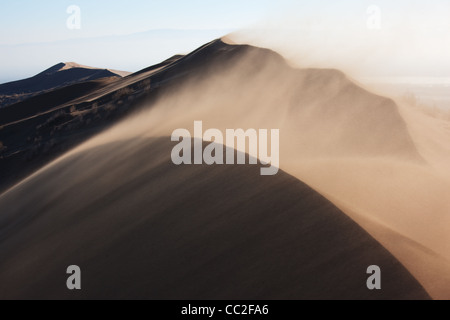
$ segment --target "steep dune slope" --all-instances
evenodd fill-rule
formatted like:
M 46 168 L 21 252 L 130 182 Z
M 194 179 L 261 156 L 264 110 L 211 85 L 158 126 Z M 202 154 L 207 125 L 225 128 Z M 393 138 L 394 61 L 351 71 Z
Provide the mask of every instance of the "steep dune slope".
M 261 176 L 256 166 L 175 166 L 170 159 L 171 146 L 170 137 L 155 139 L 138 139 L 107 144 L 97 148 L 73 153 L 42 170 L 0 197 L 0 261 L 1 298 L 113 298 L 199 299 L 427 299 L 428 295 L 398 261 L 371 237 L 324 198 L 296 179 L 283 172 L 269 179 Z M 82 291 L 71 292 L 65 288 L 65 269 L 72 264 L 80 265 L 82 272 Z M 367 266 L 377 263 L 383 270 L 383 291 L 371 291 L 366 288 Z

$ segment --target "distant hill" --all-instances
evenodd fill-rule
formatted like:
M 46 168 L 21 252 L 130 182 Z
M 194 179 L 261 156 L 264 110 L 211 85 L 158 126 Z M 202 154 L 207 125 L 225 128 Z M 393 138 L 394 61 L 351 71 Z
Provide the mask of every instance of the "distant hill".
M 0 108 L 16 103 L 37 95 L 59 88 L 78 83 L 95 80 L 109 78 L 120 78 L 129 74 L 128 72 L 94 68 L 80 65 L 73 62 L 67 63 L 60 63 L 30 78 L 11 82 L 0 85 Z

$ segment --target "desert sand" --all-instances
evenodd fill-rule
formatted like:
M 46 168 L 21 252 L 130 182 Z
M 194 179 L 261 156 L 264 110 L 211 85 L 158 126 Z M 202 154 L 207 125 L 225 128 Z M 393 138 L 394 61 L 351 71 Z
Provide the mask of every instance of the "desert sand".
M 175 166 L 170 159 L 171 143 L 168 136 L 156 139 L 136 139 L 107 144 L 69 156 L 46 168 L 1 197 L 1 205 L 10 209 L 2 214 L 0 221 L 2 264 L 0 270 L 1 298 L 86 299 L 304 299 L 428 299 L 428 294 L 392 255 L 335 206 L 303 183 L 283 172 L 271 179 L 260 176 L 259 169 L 253 166 Z M 385 277 L 382 291 L 369 291 L 365 286 L 367 266 L 375 263 L 384 266 Z M 74 293 L 65 289 L 65 268 L 76 262 L 83 270 L 82 291 Z
M 3 297 L 71 297 L 59 284 L 65 276 L 62 272 L 59 280 L 52 277 L 66 264 L 86 264 L 88 293 L 82 297 L 211 298 L 342 298 L 383 298 L 402 299 L 427 298 L 427 294 L 436 299 L 450 298 L 449 195 L 449 122 L 432 117 L 424 118 L 407 106 L 358 86 L 341 71 L 328 69 L 295 69 L 273 51 L 248 46 L 230 45 L 218 40 L 206 45 L 191 54 L 138 75 L 140 81 L 150 76 L 154 87 L 164 87 L 152 103 L 143 103 L 141 111 L 77 147 L 0 195 L 2 247 L 3 256 L 0 277 L 8 289 Z M 255 167 L 216 167 L 198 166 L 174 167 L 168 163 L 170 134 L 176 128 L 191 128 L 194 120 L 201 120 L 209 128 L 280 128 L 280 157 L 282 173 L 272 180 L 260 178 Z M 377 294 L 367 290 L 365 268 L 376 263 L 382 268 L 385 288 Z M 86 104 L 98 102 L 119 87 L 117 82 L 83 98 Z M 124 86 L 135 82 L 131 76 L 120 81 Z M 32 270 L 39 270 L 42 276 L 34 277 Z

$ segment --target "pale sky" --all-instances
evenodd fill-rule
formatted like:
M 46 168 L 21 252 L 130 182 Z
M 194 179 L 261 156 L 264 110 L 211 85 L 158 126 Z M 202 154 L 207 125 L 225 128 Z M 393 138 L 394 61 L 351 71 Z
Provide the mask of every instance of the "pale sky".
M 220 29 L 239 28 L 257 21 L 265 16 L 276 3 L 272 0 L 232 0 L 222 1 L 200 0 L 128 0 L 124 1 L 98 0 L 55 0 L 20 0 L 10 1 L 0 0 L 0 27 L 3 31 L 0 40 L 0 44 L 19 44 L 33 42 L 44 42 L 82 37 L 95 37 L 109 35 L 121 35 L 157 29 Z M 74 31 L 66 28 L 66 22 L 68 15 L 65 10 L 71 5 L 77 5 L 81 10 L 82 29 Z
M 125 1 L 87 0 L 18 0 L 12 1 L 0 0 L 0 83 L 33 75 L 57 63 L 72 61 L 86 65 L 130 71 L 136 71 L 165 59 L 176 53 L 186 53 L 207 42 L 235 30 L 261 28 L 259 35 L 266 39 L 259 44 L 282 50 L 285 43 L 296 44 L 282 53 L 287 56 L 305 58 L 308 51 L 313 59 L 312 64 L 326 64 L 334 59 L 338 62 L 351 55 L 353 60 L 372 66 L 372 72 L 380 69 L 381 61 L 386 61 L 386 68 L 405 76 L 415 72 L 430 75 L 450 75 L 450 67 L 447 62 L 450 55 L 449 33 L 450 1 L 446 0 L 339 0 L 230 0 L 226 1 L 204 0 L 129 0 Z M 70 16 L 66 11 L 71 4 L 80 8 L 80 29 L 69 29 L 66 22 Z M 381 26 L 379 30 L 369 30 L 367 24 L 370 14 L 366 11 L 374 4 L 380 11 Z

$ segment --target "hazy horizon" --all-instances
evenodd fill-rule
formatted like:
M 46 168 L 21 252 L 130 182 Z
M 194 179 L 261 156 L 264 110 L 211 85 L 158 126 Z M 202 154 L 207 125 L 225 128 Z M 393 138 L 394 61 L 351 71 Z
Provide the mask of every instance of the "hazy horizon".
M 28 0 L 0 4 L 0 27 L 6 31 L 0 39 L 0 84 L 32 76 L 59 62 L 73 61 L 85 65 L 134 72 L 159 62 L 175 54 L 189 52 L 207 42 L 233 32 L 240 41 L 274 49 L 301 67 L 337 68 L 353 76 L 366 77 L 405 77 L 450 77 L 450 45 L 441 40 L 450 30 L 446 12 L 450 12 L 450 3 L 442 0 L 432 0 L 424 4 L 414 0 L 404 0 L 393 3 L 386 1 L 361 1 L 349 0 L 336 3 L 329 0 L 315 3 L 305 1 L 237 0 L 221 3 L 199 0 L 188 4 L 179 0 L 161 2 L 132 0 L 126 4 L 101 1 L 92 2 L 81 0 L 76 2 L 62 1 L 56 4 L 47 0 L 39 3 Z M 69 28 L 68 23 L 75 12 L 68 10 L 74 4 L 79 10 L 79 28 Z

